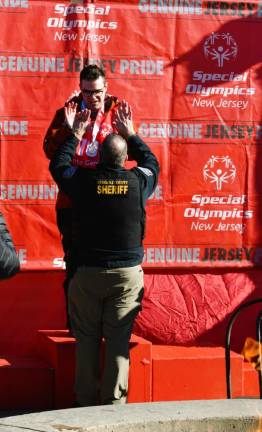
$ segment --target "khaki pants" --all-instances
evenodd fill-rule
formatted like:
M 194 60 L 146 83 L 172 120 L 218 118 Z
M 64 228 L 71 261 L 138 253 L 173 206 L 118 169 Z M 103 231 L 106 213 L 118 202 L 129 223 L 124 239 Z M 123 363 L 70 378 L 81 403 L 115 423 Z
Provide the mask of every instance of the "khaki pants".
M 70 282 L 69 291 L 69 310 L 73 332 L 77 340 L 76 361 L 76 383 L 75 388 L 78 403 L 83 406 L 97 405 L 99 391 L 101 404 L 125 403 L 128 388 L 129 354 L 129 343 L 134 319 L 139 311 L 143 293 L 143 271 L 140 265 L 135 267 L 108 269 L 84 266 L 79 268 Z M 105 360 L 103 377 L 100 381 L 100 349 L 102 338 L 105 338 Z

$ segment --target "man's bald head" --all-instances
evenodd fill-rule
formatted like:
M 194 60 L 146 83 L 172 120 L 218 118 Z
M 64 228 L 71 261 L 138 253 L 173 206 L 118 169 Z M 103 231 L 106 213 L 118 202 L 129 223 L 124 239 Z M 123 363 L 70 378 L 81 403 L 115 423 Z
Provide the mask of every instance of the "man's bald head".
M 106 138 L 103 142 L 101 149 L 101 162 L 107 165 L 118 165 L 123 166 L 127 157 L 127 143 L 120 135 L 112 133 L 106 137 Z

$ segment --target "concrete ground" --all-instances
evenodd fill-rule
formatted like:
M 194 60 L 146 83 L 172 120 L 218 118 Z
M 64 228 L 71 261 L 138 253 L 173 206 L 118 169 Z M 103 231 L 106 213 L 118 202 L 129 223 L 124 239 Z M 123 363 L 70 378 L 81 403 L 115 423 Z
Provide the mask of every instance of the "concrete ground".
M 47 432 L 173 432 L 262 432 L 262 400 L 246 399 L 228 400 L 189 401 L 183 402 L 160 402 L 112 406 L 112 405 L 49 411 L 0 418 L 0 432 L 24 432 L 28 431 Z

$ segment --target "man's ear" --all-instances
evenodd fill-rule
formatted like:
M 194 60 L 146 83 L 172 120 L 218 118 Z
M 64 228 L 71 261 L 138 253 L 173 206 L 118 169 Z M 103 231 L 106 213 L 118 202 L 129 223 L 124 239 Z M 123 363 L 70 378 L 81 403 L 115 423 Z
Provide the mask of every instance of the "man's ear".
M 104 85 L 105 89 L 106 91 L 108 86 L 107 82 L 106 80 Z

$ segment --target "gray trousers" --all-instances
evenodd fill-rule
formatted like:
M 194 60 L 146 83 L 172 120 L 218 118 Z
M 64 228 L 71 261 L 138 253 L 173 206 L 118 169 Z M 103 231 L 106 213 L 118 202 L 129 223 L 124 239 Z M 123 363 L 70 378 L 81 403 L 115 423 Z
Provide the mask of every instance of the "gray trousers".
M 77 343 L 76 354 L 76 381 L 75 386 L 77 402 L 82 406 L 97 405 L 99 401 L 103 404 L 125 403 L 127 399 L 129 363 L 129 343 L 134 319 L 139 311 L 143 294 L 143 271 L 140 265 L 134 267 L 111 269 L 84 266 L 79 268 L 72 279 L 69 286 L 69 310 L 72 328 Z M 100 348 L 103 337 L 105 342 L 104 370 L 102 380 L 100 376 Z

